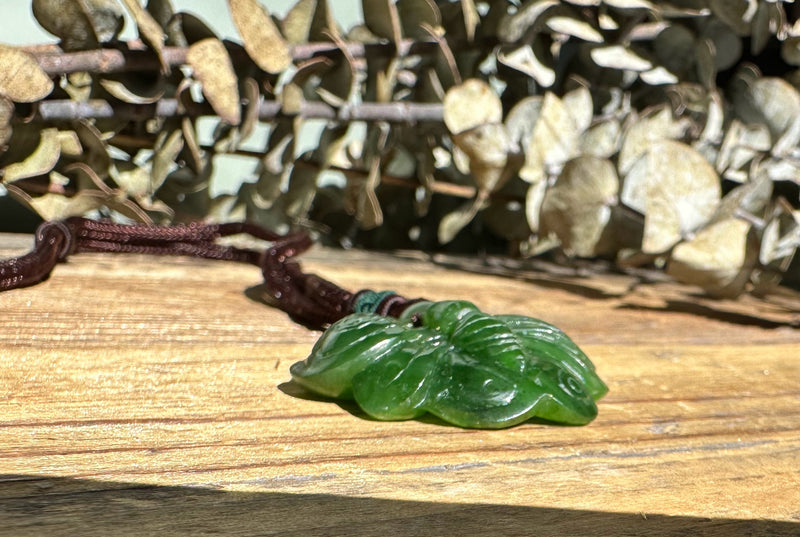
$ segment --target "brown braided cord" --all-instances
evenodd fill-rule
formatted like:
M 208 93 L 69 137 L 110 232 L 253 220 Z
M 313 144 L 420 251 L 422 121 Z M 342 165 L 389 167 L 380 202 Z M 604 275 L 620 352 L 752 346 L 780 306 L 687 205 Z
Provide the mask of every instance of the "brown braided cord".
M 61 221 L 46 222 L 37 229 L 35 246 L 31 252 L 17 258 L 0 261 L 0 291 L 34 285 L 47 279 L 55 266 L 74 253 L 91 252 L 135 253 L 153 255 L 178 255 L 248 263 L 261 268 L 265 285 L 278 307 L 289 314 L 294 320 L 311 328 L 321 329 L 351 313 L 355 295 L 316 275 L 303 273 L 299 264 L 290 259 L 308 249 L 313 243 L 306 233 L 278 234 L 249 223 L 204 224 L 198 223 L 172 226 L 130 225 L 74 217 Z M 216 244 L 219 238 L 244 233 L 271 243 L 264 252 Z M 379 313 L 396 317 L 413 302 L 393 294 Z
M 46 222 L 37 229 L 34 249 L 29 253 L 17 258 L 0 261 L 0 291 L 33 285 L 47 279 L 56 263 L 63 260 L 71 253 L 72 243 L 71 233 L 63 222 Z

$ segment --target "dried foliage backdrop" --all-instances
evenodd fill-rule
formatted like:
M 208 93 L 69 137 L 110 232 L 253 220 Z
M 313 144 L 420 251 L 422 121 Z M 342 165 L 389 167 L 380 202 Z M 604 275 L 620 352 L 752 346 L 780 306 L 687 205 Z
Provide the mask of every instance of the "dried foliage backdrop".
M 387 248 L 448 248 L 476 252 L 498 244 L 524 257 L 555 251 L 568 257 L 606 257 L 621 267 L 654 265 L 714 296 L 770 293 L 782 281 L 799 281 L 800 267 L 793 259 L 800 240 L 800 8 L 789 0 L 362 0 L 364 23 L 344 33 L 334 18 L 335 0 L 299 0 L 282 19 L 255 0 L 227 0 L 240 41 L 221 40 L 201 18 L 176 10 L 168 0 L 32 0 L 37 23 L 60 39 L 60 46 L 0 47 L 0 182 L 7 193 L 46 219 L 85 214 L 160 223 L 200 219 L 225 221 L 248 219 L 273 228 L 304 227 L 332 242 Z M 257 162 L 255 177 L 233 194 L 215 195 L 211 182 L 222 155 L 239 155 Z M 326 120 L 319 142 L 306 151 L 297 144 L 297 134 L 310 119 Z M 209 115 L 220 119 L 209 141 L 198 136 L 198 122 Z M 266 140 L 257 150 L 244 146 L 258 125 L 269 125 Z M 120 42 L 125 10 L 137 27 L 139 39 Z

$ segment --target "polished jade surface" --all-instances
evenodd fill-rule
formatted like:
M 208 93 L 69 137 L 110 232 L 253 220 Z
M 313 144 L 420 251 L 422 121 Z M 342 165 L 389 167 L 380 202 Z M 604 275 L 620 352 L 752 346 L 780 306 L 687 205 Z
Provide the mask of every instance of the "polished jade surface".
M 381 420 L 406 420 L 430 413 L 454 425 L 471 428 L 502 428 L 512 426 L 534 418 L 562 424 L 584 425 L 597 416 L 596 401 L 608 391 L 589 359 L 561 330 L 541 320 L 517 315 L 488 315 L 467 301 L 419 302 L 407 309 L 399 319 L 368 313 L 354 313 L 333 324 L 321 337 L 306 360 L 292 365 L 291 372 L 294 380 L 311 391 L 334 398 L 353 399 L 369 416 Z

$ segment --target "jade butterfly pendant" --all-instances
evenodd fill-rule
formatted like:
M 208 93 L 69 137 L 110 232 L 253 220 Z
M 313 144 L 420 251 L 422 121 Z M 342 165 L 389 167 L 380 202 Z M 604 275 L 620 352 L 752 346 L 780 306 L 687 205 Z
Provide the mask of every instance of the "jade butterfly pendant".
M 519 315 L 488 315 L 467 301 L 426 302 L 413 304 L 397 319 L 370 313 L 354 313 L 332 324 L 315 345 L 309 357 L 291 366 L 291 374 L 297 383 L 321 395 L 354 400 L 369 416 L 381 420 L 406 420 L 430 413 L 449 423 L 466 428 L 500 428 L 509 427 L 535 418 L 561 424 L 584 425 L 597 416 L 596 401 L 609 391 L 589 359 L 561 330 L 543 321 Z

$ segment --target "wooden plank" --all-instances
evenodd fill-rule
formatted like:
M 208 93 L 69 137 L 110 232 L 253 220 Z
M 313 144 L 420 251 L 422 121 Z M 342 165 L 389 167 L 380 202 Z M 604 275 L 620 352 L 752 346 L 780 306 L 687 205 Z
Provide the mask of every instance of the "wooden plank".
M 254 267 L 189 259 L 85 254 L 57 268 L 52 278 L 39 286 L 0 294 L 2 365 L 0 369 L 0 534 L 152 535 L 155 531 L 239 535 L 526 534 L 539 527 L 541 534 L 634 535 L 800 535 L 800 340 L 793 328 L 706 317 L 691 311 L 626 306 L 624 297 L 590 299 L 570 288 L 450 270 L 419 260 L 384 255 L 314 249 L 303 265 L 348 288 L 395 289 L 407 296 L 471 299 L 487 311 L 532 314 L 560 325 L 588 352 L 612 390 L 600 405 L 600 417 L 587 427 L 556 427 L 533 423 L 502 431 L 474 431 L 445 426 L 431 419 L 392 423 L 369 421 L 354 406 L 314 399 L 289 382 L 288 365 L 305 357 L 317 336 L 258 300 L 260 275 Z M 0 256 L 24 252 L 31 239 L 0 235 Z

